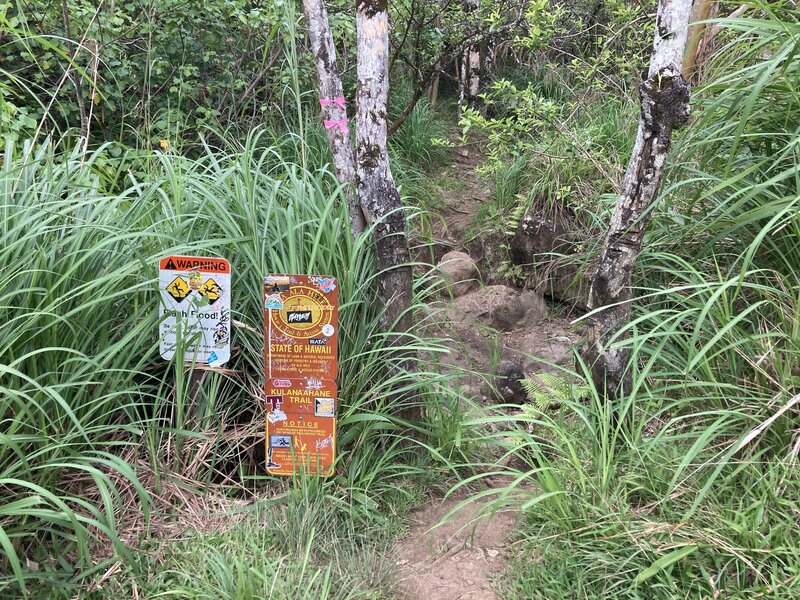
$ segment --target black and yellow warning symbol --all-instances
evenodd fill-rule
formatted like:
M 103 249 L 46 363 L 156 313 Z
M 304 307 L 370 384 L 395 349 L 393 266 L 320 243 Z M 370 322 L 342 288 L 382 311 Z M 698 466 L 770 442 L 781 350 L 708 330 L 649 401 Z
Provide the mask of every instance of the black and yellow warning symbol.
M 198 291 L 202 295 L 208 299 L 209 304 L 213 304 L 218 300 L 221 295 L 222 291 L 218 285 L 213 279 L 209 278 L 203 284 Z
M 171 283 L 166 286 L 167 292 L 178 302 L 180 302 L 188 296 L 191 292 L 189 285 L 180 277 L 176 277 Z

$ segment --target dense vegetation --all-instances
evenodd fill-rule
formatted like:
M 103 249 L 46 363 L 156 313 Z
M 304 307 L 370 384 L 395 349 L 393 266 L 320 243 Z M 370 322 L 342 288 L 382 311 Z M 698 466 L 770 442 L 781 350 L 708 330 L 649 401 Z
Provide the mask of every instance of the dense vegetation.
M 746 11 L 721 26 L 695 80 L 692 121 L 679 137 L 634 280 L 638 295 L 629 337 L 618 337 L 633 350 L 634 391 L 611 404 L 594 387 L 580 359 L 553 402 L 533 401 L 519 412 L 508 406 L 476 407 L 437 365 L 446 345 L 424 333 L 439 316 L 426 304 L 433 292 L 430 267 L 418 263 L 413 311 L 420 325 L 413 340 L 416 371 L 381 328 L 370 232 L 352 240 L 318 115 L 299 5 L 177 0 L 110 2 L 0 2 L 0 134 L 3 138 L 0 194 L 0 597 L 392 598 L 392 565 L 386 551 L 404 528 L 404 517 L 428 495 L 464 485 L 478 491 L 483 477 L 503 471 L 512 483 L 475 492 L 519 507 L 525 516 L 512 565 L 497 585 L 504 598 L 795 597 L 800 550 L 796 529 L 800 331 L 799 231 L 800 174 L 800 23 L 795 2 L 748 2 Z M 436 4 L 406 0 L 393 6 L 392 121 L 428 82 L 432 63 L 443 69 L 439 99 L 420 100 L 390 140 L 395 174 L 410 210 L 409 226 L 423 246 L 436 206 L 435 169 L 447 160 L 452 130 L 482 142 L 488 160 L 480 169 L 493 184 L 492 193 L 470 235 L 506 238 L 530 209 L 570 214 L 584 241 L 560 260 L 590 271 L 632 144 L 638 114 L 636 93 L 652 36 L 654 2 L 483 2 L 477 11 L 454 6 L 435 20 Z M 259 470 L 262 443 L 260 277 L 268 271 L 326 272 L 341 279 L 340 460 L 335 478 L 276 481 Z M 189 371 L 158 358 L 156 259 L 170 253 L 226 255 L 234 266 L 234 358 L 224 371 L 205 373 L 200 404 L 190 401 Z M 464 24 L 496 34 L 496 66 L 482 78 L 481 96 L 465 104 L 457 122 L 457 82 L 450 80 Z M 348 3 L 329 3 L 348 96 L 353 92 L 354 27 Z M 495 266 L 511 280 L 525 280 L 527 268 L 502 253 Z M 424 422 L 406 424 L 397 399 L 424 407 Z M 738 7 L 719 3 L 721 17 Z

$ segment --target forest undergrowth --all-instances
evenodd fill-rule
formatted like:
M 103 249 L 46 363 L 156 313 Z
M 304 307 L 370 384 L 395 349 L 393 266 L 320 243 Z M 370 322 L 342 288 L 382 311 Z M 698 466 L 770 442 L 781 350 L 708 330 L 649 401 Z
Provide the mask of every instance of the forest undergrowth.
M 790 3 L 751 2 L 745 15 L 726 22 L 694 97 L 692 122 L 679 138 L 634 278 L 638 295 L 628 334 L 616 338 L 632 350 L 633 392 L 613 403 L 606 402 L 579 359 L 552 400 L 523 406 L 476 407 L 438 366 L 447 344 L 418 333 L 399 350 L 381 329 L 370 231 L 352 240 L 339 186 L 330 170 L 324 134 L 297 79 L 285 84 L 280 125 L 225 133 L 194 120 L 185 153 L 173 128 L 149 134 L 137 148 L 115 140 L 86 150 L 68 134 L 24 141 L 24 123 L 5 139 L 0 174 L 0 598 L 392 598 L 396 587 L 390 546 L 406 530 L 405 517 L 425 499 L 468 488 L 492 510 L 514 506 L 522 516 L 510 569 L 495 585 L 504 598 L 790 598 L 797 595 L 800 552 L 796 523 L 800 357 L 798 210 L 800 199 L 800 25 Z M 490 110 L 465 111 L 459 127 L 486 140 L 486 173 L 497 184 L 469 235 L 512 231 L 530 208 L 569 212 L 583 235 L 577 252 L 558 259 L 590 270 L 630 149 L 637 112 L 635 87 L 585 65 L 555 61 L 537 69 L 531 53 L 531 67 L 517 66 L 498 78 L 483 99 Z M 261 276 L 268 272 L 321 272 L 339 277 L 341 296 L 339 457 L 335 477 L 277 481 L 260 470 L 263 451 Z M 156 260 L 170 253 L 226 256 L 233 265 L 233 357 L 226 370 L 205 372 L 200 403 L 191 402 L 190 369 L 159 359 Z M 393 137 L 393 164 L 415 234 L 422 237 L 435 209 L 433 166 L 447 161 L 445 118 L 423 101 Z M 431 265 L 419 264 L 413 307 L 420 331 L 440 317 L 427 304 L 436 291 Z M 424 406 L 425 421 L 411 425 L 399 417 L 402 402 Z M 517 282 L 529 267 L 508 260 L 499 268 Z M 297 70 L 297 56 L 287 51 L 281 65 Z M 481 483 L 500 474 L 505 485 L 482 488 Z M 415 354 L 415 372 L 397 367 Z
M 800 25 L 794 13 L 768 10 L 758 3 L 754 16 L 725 23 L 724 39 L 708 67 L 707 82 L 694 90 L 692 125 L 682 135 L 634 277 L 639 293 L 627 338 L 620 331 L 614 343 L 632 349 L 633 392 L 611 405 L 590 384 L 588 368 L 578 360 L 576 372 L 566 374 L 582 384 L 565 387 L 555 409 L 527 406 L 516 436 L 494 440 L 529 466 L 509 473 L 520 483 L 535 476 L 543 492 L 521 505 L 527 524 L 517 540 L 517 556 L 501 589 L 508 598 L 558 598 L 793 597 L 797 595 L 798 547 L 794 501 L 800 479 L 797 474 L 800 355 L 797 234 L 800 173 L 798 102 Z M 519 202 L 504 213 L 511 220 L 537 202 L 546 207 L 561 196 L 590 231 L 601 231 L 614 198 L 610 191 L 588 208 L 580 187 L 602 191 L 609 183 L 604 173 L 613 167 L 579 147 L 581 133 L 593 128 L 599 141 L 615 139 L 616 111 L 574 110 L 577 126 L 571 133 L 532 139 L 526 177 L 537 183 L 520 186 Z M 583 180 L 559 182 L 552 174 L 560 163 L 547 157 L 553 153 L 584 158 Z M 589 267 L 598 247 L 588 239 L 581 253 L 561 258 Z M 504 419 L 501 413 L 471 424 Z M 625 156 L 624 149 L 603 156 Z
M 421 361 L 413 374 L 398 368 L 387 378 L 385 369 L 401 356 L 380 327 L 373 286 L 374 268 L 368 232 L 352 241 L 334 175 L 322 168 L 310 172 L 284 158 L 295 146 L 265 146 L 256 131 L 241 145 L 210 149 L 197 159 L 164 152 L 112 159 L 104 147 L 84 157 L 79 152 L 47 144 L 19 149 L 8 143 L 2 173 L 3 206 L 2 301 L 3 413 L 10 422 L 3 432 L 2 484 L 5 498 L 0 514 L 4 595 L 71 596 L 78 590 L 95 589 L 98 598 L 137 588 L 148 597 L 159 590 L 202 597 L 221 586 L 230 597 L 264 597 L 265 590 L 292 590 L 302 583 L 310 597 L 363 597 L 370 585 L 390 585 L 371 571 L 381 563 L 367 559 L 436 477 L 451 470 L 447 460 L 460 451 L 447 430 L 460 413 L 459 398 L 434 366 L 445 347 L 435 339 L 411 338 L 409 347 Z M 279 482 L 263 473 L 262 339 L 261 278 L 268 272 L 316 272 L 336 275 L 340 282 L 340 457 L 335 478 Z M 200 401 L 191 401 L 190 373 L 179 361 L 162 362 L 155 333 L 158 328 L 157 258 L 166 254 L 227 256 L 233 265 L 234 358 L 224 370 L 205 373 Z M 240 563 L 213 537 L 233 524 L 240 542 L 259 546 L 251 561 L 266 561 L 258 579 L 242 575 Z M 402 442 L 407 425 L 397 418 L 403 402 L 429 405 L 428 423 L 414 425 L 432 447 L 422 455 Z M 427 293 L 423 279 L 413 308 L 422 322 L 432 317 L 422 300 Z M 153 570 L 152 556 L 178 561 L 185 570 Z M 164 534 L 179 541 L 162 552 L 158 539 Z M 126 575 L 122 588 L 114 588 L 114 573 Z M 121 540 L 150 548 L 142 555 Z M 97 562 L 98 543 L 109 559 Z M 209 580 L 196 576 L 200 566 L 208 570 Z

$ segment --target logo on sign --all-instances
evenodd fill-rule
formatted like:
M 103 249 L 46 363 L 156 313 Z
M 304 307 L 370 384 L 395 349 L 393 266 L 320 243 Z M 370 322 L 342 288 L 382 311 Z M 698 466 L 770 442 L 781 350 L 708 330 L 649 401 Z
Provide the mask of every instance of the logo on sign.
M 309 344 L 313 346 L 326 346 L 328 341 L 327 338 L 312 338 L 310 339 L 309 340 Z
M 303 323 L 312 323 L 312 311 L 308 310 L 303 311 L 287 311 L 287 322 L 296 324 Z

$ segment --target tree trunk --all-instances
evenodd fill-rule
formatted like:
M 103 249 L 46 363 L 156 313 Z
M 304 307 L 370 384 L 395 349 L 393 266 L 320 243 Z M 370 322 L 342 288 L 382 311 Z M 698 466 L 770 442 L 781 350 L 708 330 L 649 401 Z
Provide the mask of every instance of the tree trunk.
M 412 316 L 409 310 L 412 297 L 412 275 L 406 233 L 406 219 L 401 200 L 390 170 L 387 143 L 387 108 L 389 81 L 388 74 L 389 57 L 387 0 L 358 0 L 356 19 L 358 45 L 357 50 L 356 159 L 358 193 L 362 209 L 369 225 L 373 226 L 378 272 L 378 293 L 384 309 L 383 318 L 384 330 L 402 334 L 411 330 Z M 405 341 L 401 335 L 394 338 L 397 345 L 402 345 Z M 418 415 L 406 412 L 406 416 L 413 418 Z
M 440 77 L 438 72 L 441 68 L 441 63 L 436 63 L 435 68 L 437 69 L 437 74 L 434 79 L 429 88 L 428 97 L 431 109 L 435 109 L 437 104 L 439 87 Z
M 463 50 L 459 55 L 456 62 L 458 85 L 458 94 L 456 119 L 457 123 L 461 118 L 465 101 L 465 94 L 467 78 L 467 50 Z
M 598 267 L 591 283 L 589 305 L 592 309 L 606 307 L 588 319 L 588 342 L 582 353 L 586 364 L 590 367 L 596 388 L 610 399 L 630 392 L 633 378 L 629 366 L 630 351 L 621 344 L 630 334 L 622 333 L 612 346 L 610 339 L 630 323 L 632 294 L 631 289 L 631 275 L 641 248 L 643 236 L 658 194 L 673 131 L 681 127 L 688 120 L 690 88 L 681 71 L 682 61 L 686 45 L 691 0 L 660 0 L 651 62 L 647 79 L 640 88 L 641 116 L 635 145 L 619 198 L 611 218 Z
M 477 105 L 478 93 L 480 88 L 481 62 L 480 45 L 474 44 L 468 48 L 467 70 L 468 74 L 467 96 L 467 105 L 471 108 L 475 109 Z
M 303 0 L 304 13 L 308 23 L 309 37 L 317 74 L 320 101 L 325 126 L 333 157 L 334 166 L 338 180 L 343 185 L 350 219 L 351 233 L 355 237 L 365 230 L 365 217 L 358 200 L 355 187 L 356 175 L 354 153 L 348 133 L 347 116 L 344 99 L 343 88 L 337 67 L 337 60 L 327 10 L 323 0 Z
M 87 113 L 83 96 L 82 81 L 80 74 L 74 72 L 71 65 L 66 66 L 68 77 L 76 91 L 76 104 L 78 109 L 80 122 L 80 144 L 82 152 L 89 135 L 89 119 Z M 67 41 L 72 42 L 71 22 L 67 0 L 62 0 L 62 20 Z M 78 55 L 76 50 L 75 56 Z M 82 39 L 79 46 L 83 41 Z
M 690 25 L 688 31 L 687 45 L 682 72 L 684 77 L 687 81 L 691 81 L 695 73 L 697 60 L 703 36 L 708 24 L 699 22 L 709 19 L 714 0 L 695 0 L 692 9 L 690 20 Z
M 497 39 L 494 37 L 490 37 L 486 42 L 482 71 L 484 80 L 491 77 L 495 68 Z
M 691 81 L 697 83 L 706 78 L 707 74 L 703 72 L 703 67 L 710 59 L 714 55 L 715 47 L 714 41 L 716 37 L 724 27 L 723 23 L 719 23 L 708 24 L 703 30 L 693 57 L 694 62 Z M 724 19 L 735 19 L 739 18 L 751 8 L 748 4 L 742 4 Z M 720 7 L 719 3 L 713 2 L 708 18 L 716 19 L 721 17 L 718 12 Z
M 437 103 L 440 78 L 440 73 L 442 66 L 441 59 L 432 66 L 435 73 L 434 78 L 429 87 L 428 94 L 428 98 L 431 109 L 435 109 Z M 441 20 L 439 16 L 437 16 L 434 22 L 434 26 L 438 28 L 441 26 Z

